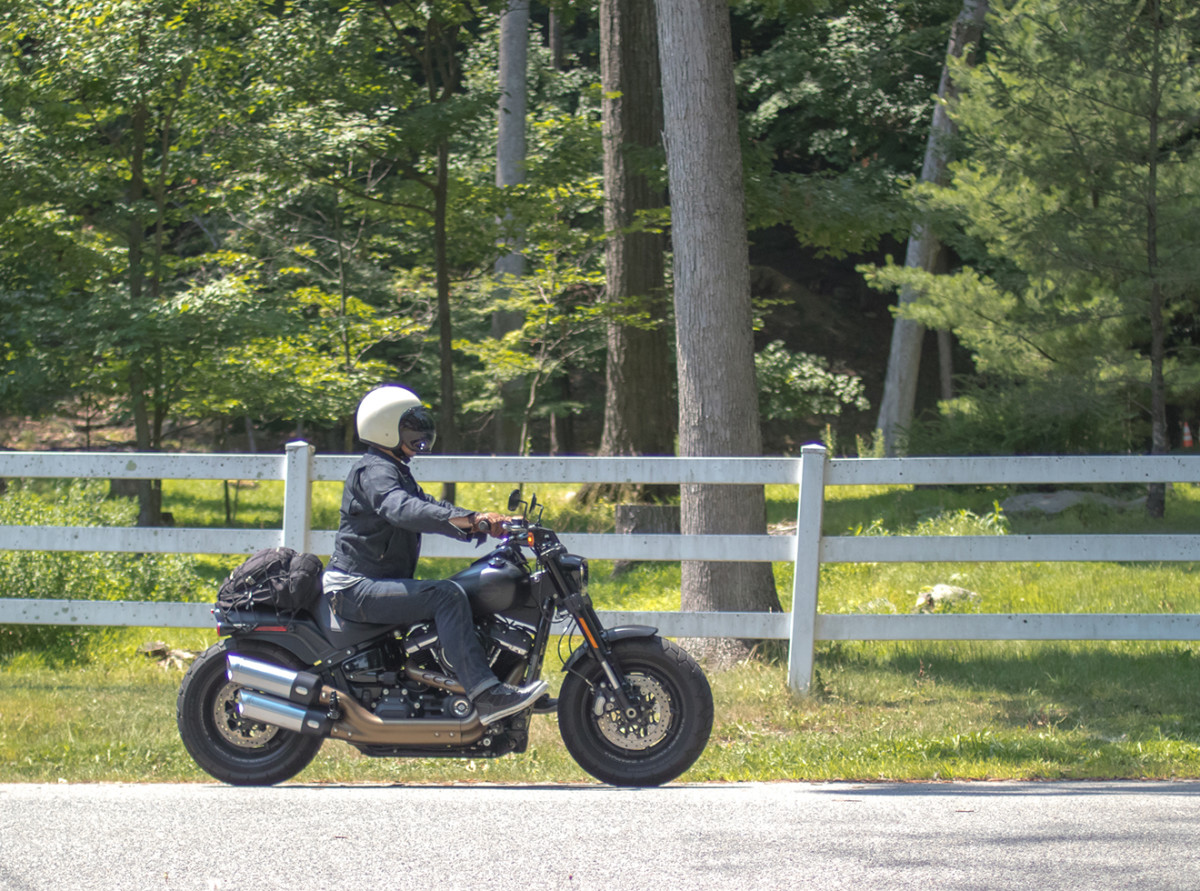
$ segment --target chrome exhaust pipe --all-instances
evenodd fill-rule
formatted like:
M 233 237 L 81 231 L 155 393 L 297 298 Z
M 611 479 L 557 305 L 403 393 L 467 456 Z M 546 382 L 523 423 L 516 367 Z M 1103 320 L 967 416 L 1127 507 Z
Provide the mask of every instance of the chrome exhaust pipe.
M 311 672 L 294 670 L 231 653 L 227 658 L 227 679 L 237 684 L 306 706 L 313 706 L 318 703 L 321 689 L 320 677 Z
M 328 736 L 333 723 L 325 713 L 312 709 L 306 709 L 293 703 L 284 701 L 271 696 L 242 688 L 237 694 L 237 710 L 240 716 L 249 720 L 283 728 L 295 732 L 309 735 Z
M 382 719 L 348 696 L 339 696 L 326 686 L 322 695 L 322 702 L 326 701 L 328 693 L 334 693 L 336 709 L 341 713 L 328 734 L 334 738 L 360 744 L 381 745 L 446 747 L 472 743 L 483 737 L 486 729 L 473 708 L 466 718 L 415 718 L 392 720 Z
M 311 672 L 297 671 L 235 654 L 227 656 L 227 678 L 244 688 L 237 692 L 239 714 L 244 718 L 295 732 L 334 738 L 365 745 L 430 746 L 436 748 L 473 743 L 483 737 L 485 729 L 474 710 L 464 718 L 417 718 L 390 720 L 380 718 L 353 698 L 321 683 L 319 676 Z M 452 690 L 456 682 L 439 678 Z

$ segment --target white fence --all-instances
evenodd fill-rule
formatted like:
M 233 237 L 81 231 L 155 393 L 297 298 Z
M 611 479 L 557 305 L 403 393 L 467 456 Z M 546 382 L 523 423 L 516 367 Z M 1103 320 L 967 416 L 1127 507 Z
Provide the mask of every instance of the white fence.
M 672 637 L 727 637 L 789 640 L 789 685 L 799 692 L 809 688 L 816 640 L 1200 640 L 1200 614 L 1108 614 L 836 615 L 817 612 L 820 563 L 1090 561 L 1200 561 L 1200 536 L 1189 535 L 826 536 L 821 533 L 825 486 L 902 485 L 1200 483 L 1200 456 L 1098 457 L 829 459 L 823 446 L 809 445 L 799 458 L 602 458 L 421 457 L 417 468 L 422 481 L 512 483 L 782 484 L 798 487 L 797 534 L 776 536 L 563 534 L 566 547 L 594 559 L 792 562 L 794 566 L 792 613 L 601 612 L 607 624 L 651 624 Z M 262 547 L 282 545 L 327 555 L 332 550 L 333 531 L 311 529 L 311 483 L 343 480 L 355 456 L 318 456 L 307 443 L 297 442 L 277 456 L 119 453 L 0 453 L 0 477 L 283 480 L 284 503 L 282 528 L 269 530 L 0 526 L 0 549 L 248 554 Z M 0 598 L 0 623 L 205 627 L 213 624 L 208 604 L 107 602 Z M 468 545 L 431 535 L 422 550 L 426 556 L 470 558 L 478 553 Z

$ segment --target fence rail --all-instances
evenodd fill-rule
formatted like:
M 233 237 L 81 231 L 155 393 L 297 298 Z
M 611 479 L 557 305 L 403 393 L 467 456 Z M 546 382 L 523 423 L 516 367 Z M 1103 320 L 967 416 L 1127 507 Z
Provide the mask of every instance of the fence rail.
M 820 563 L 915 562 L 1200 561 L 1200 537 L 1186 535 L 825 536 L 821 529 L 826 486 L 871 485 L 1086 484 L 1101 483 L 1200 482 L 1200 456 L 829 459 L 823 446 L 809 445 L 798 458 L 607 458 L 421 457 L 418 472 L 425 482 L 722 484 L 729 485 L 788 485 L 797 487 L 797 521 L 795 534 L 731 536 L 695 535 L 563 534 L 566 547 L 595 559 L 666 561 L 694 560 L 791 562 L 794 569 L 792 613 L 600 612 L 606 622 L 656 625 L 665 636 L 778 639 L 789 640 L 789 685 L 806 691 L 812 678 L 814 643 L 823 640 L 1200 640 L 1200 615 L 1112 614 L 840 615 L 818 613 L 818 584 Z M 245 554 L 278 544 L 327 555 L 332 550 L 333 531 L 311 529 L 311 487 L 314 482 L 343 480 L 355 456 L 317 456 L 310 445 L 298 441 L 276 456 L 119 453 L 0 453 L 0 477 L 279 480 L 285 485 L 282 527 L 269 530 L 0 526 L 0 548 L 16 550 L 154 552 Z M 206 627 L 212 623 L 208 604 L 141 603 L 0 598 L 0 623 Z M 471 558 L 476 554 L 467 544 L 431 535 L 422 550 L 427 556 Z

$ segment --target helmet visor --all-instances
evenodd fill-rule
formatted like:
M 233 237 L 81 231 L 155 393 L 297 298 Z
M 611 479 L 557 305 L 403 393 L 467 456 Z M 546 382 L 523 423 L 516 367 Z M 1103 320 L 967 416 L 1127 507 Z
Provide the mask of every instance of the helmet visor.
M 418 406 L 410 409 L 400 419 L 399 432 L 401 445 L 418 454 L 423 454 L 431 451 L 436 440 L 436 432 L 435 425 L 432 415 L 423 407 Z

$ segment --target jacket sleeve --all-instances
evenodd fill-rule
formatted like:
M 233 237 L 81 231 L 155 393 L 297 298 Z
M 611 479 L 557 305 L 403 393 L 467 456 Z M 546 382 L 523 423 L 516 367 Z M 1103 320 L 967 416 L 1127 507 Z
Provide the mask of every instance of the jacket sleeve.
M 411 492 L 405 488 L 403 478 L 398 470 L 381 464 L 364 467 L 360 481 L 361 492 L 369 508 L 395 527 L 417 533 L 434 533 L 462 539 L 470 536 L 450 522 L 453 517 L 469 516 L 472 512 L 447 502 L 435 500 L 414 484 Z

